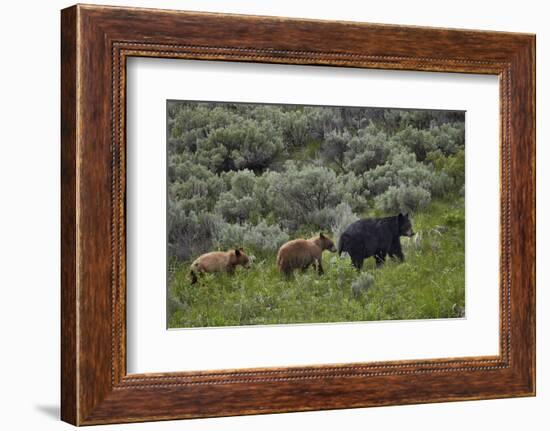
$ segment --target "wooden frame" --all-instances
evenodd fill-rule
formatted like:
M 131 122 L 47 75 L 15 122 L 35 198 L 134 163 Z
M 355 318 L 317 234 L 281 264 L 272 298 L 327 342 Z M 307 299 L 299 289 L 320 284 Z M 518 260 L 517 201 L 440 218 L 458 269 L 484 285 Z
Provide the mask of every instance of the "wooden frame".
M 61 419 L 76 425 L 328 409 L 535 395 L 535 35 L 321 21 L 78 5 L 62 11 L 61 45 L 62 49 L 62 184 L 62 320 Z M 491 74 L 500 76 L 501 168 L 500 352 L 499 356 L 301 367 L 127 375 L 125 351 L 125 66 L 128 56 L 136 56 L 275 63 Z

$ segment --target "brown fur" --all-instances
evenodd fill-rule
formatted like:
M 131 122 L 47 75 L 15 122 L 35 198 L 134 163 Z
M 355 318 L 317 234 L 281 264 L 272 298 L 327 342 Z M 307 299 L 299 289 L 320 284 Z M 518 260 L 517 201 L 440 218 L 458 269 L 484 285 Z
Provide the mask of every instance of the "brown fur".
M 192 285 L 198 281 L 197 274 L 208 273 L 226 272 L 232 274 L 237 266 L 241 265 L 248 268 L 249 263 L 249 259 L 242 249 L 237 249 L 224 252 L 209 252 L 198 257 L 191 265 L 190 273 Z
M 328 250 L 332 252 L 336 251 L 334 244 L 330 238 L 320 233 L 320 234 L 307 240 L 303 239 L 297 239 L 289 241 L 280 247 L 277 256 L 277 266 L 280 271 L 288 277 L 296 269 L 300 269 L 304 271 L 312 264 L 316 265 L 319 275 L 323 274 L 323 270 L 321 262 L 322 254 L 323 250 Z

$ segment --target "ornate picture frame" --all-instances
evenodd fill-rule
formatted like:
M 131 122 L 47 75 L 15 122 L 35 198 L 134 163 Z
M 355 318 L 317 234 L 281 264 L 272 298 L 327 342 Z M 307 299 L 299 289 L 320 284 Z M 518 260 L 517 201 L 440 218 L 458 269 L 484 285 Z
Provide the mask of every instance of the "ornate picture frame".
M 61 101 L 62 234 L 61 419 L 76 425 L 82 425 L 283 412 L 527 396 L 535 395 L 535 35 L 525 34 L 368 24 L 146 9 L 77 5 L 61 11 Z M 500 85 L 500 220 L 495 220 L 500 226 L 500 353 L 496 356 L 319 365 L 291 367 L 215 370 L 145 374 L 126 374 L 126 59 L 144 57 L 346 67 L 376 69 L 468 73 L 498 75 Z

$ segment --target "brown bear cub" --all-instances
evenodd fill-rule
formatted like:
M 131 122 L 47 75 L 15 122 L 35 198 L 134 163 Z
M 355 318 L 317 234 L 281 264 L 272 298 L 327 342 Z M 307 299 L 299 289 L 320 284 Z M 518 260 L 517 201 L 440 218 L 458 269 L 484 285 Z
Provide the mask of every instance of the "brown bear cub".
M 280 247 L 277 256 L 277 266 L 280 272 L 289 277 L 295 269 L 300 269 L 304 271 L 312 264 L 316 265 L 319 275 L 323 274 L 322 262 L 322 251 L 327 250 L 333 252 L 337 251 L 333 242 L 330 238 L 321 233 L 320 234 L 307 240 L 301 239 L 291 240 Z
M 236 249 L 225 252 L 209 252 L 198 257 L 191 265 L 190 275 L 192 284 L 196 283 L 198 279 L 196 274 L 209 273 L 225 272 L 232 274 L 237 266 L 249 267 L 249 258 L 242 249 Z

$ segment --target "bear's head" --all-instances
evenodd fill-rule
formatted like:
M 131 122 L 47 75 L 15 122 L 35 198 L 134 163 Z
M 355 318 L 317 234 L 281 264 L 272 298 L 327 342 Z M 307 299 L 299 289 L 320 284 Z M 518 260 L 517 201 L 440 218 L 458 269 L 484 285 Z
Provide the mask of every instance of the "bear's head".
M 413 232 L 412 224 L 409 218 L 408 213 L 404 214 L 400 213 L 398 216 L 399 234 L 401 236 L 406 236 L 411 237 L 415 235 L 414 230 Z
M 333 241 L 327 236 L 325 235 L 321 232 L 319 235 L 317 243 L 320 246 L 321 250 L 328 250 L 331 252 L 335 252 L 337 251 Z
M 250 260 L 248 256 L 247 256 L 242 248 L 241 248 L 229 251 L 231 263 L 236 266 L 241 265 L 246 268 L 250 268 Z

